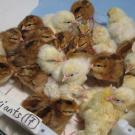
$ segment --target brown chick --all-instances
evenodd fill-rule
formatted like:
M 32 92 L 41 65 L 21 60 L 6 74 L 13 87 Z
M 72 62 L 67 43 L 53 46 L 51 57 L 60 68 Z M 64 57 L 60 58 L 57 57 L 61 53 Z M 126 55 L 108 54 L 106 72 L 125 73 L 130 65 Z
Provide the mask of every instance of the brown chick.
M 80 34 L 80 35 L 75 37 L 70 44 L 67 49 L 67 56 L 71 55 L 72 53 L 85 52 L 83 53 L 94 54 L 95 53 L 94 49 L 92 47 L 92 41 L 88 35 L 86 35 Z
M 15 76 L 14 74 L 15 79 L 21 83 L 22 85 L 23 86 L 29 89 L 34 92 L 39 92 L 43 91 L 44 87 L 44 84 L 47 83 L 48 78 L 47 74 L 46 74 L 40 70 L 40 68 L 36 65 L 32 65 L 34 66 L 29 66 L 15 69 L 17 70 Z
M 10 65 L 9 65 L 6 57 L 4 56 L 0 56 L 0 85 L 1 85 L 7 82 L 12 76 L 14 72 Z
M 12 28 L 10 29 L 5 31 L 1 33 L 1 38 L 3 46 L 3 47 L 5 50 L 8 56 L 10 56 L 16 54 L 18 49 L 22 44 L 23 39 L 22 36 L 22 35 L 18 28 Z
M 31 31 L 31 32 L 33 31 L 33 34 L 26 33 L 28 34 L 27 37 L 28 35 L 26 42 L 24 46 L 24 48 L 20 48 L 20 50 L 18 54 L 16 56 L 13 62 L 15 66 L 19 66 L 17 67 L 23 66 L 36 64 L 37 55 L 38 53 L 38 49 L 43 45 L 47 43 L 53 43 L 56 38 L 54 34 L 50 28 L 46 27 L 41 27 L 36 29 Z
M 54 101 L 52 101 L 48 98 L 42 93 L 35 95 L 33 95 L 29 97 L 25 100 L 24 100 L 22 104 L 24 108 L 25 108 L 30 111 L 34 113 L 42 119 L 44 123 L 59 134 L 61 134 L 65 127 L 65 126 L 73 114 L 77 112 L 78 108 L 78 106 L 74 101 L 63 99 L 58 99 Z
M 73 12 L 73 15 L 74 13 L 76 19 L 78 20 L 82 20 L 85 21 L 89 20 L 93 17 L 94 13 L 94 8 L 91 2 L 87 0 L 78 0 L 77 2 L 73 3 L 72 7 L 71 8 L 71 12 Z
M 41 18 L 37 16 L 33 15 L 28 15 L 30 16 L 27 16 L 22 20 L 18 26 L 18 28 L 22 31 L 29 31 L 40 27 L 44 27 L 44 25 Z
M 124 61 L 121 59 L 117 58 L 117 56 L 108 54 L 98 54 L 100 55 L 95 56 L 92 61 L 91 63 L 92 63 L 91 69 L 89 75 L 94 77 L 99 80 L 106 81 L 116 84 L 116 86 L 120 86 L 122 84 L 125 71 L 124 65 Z

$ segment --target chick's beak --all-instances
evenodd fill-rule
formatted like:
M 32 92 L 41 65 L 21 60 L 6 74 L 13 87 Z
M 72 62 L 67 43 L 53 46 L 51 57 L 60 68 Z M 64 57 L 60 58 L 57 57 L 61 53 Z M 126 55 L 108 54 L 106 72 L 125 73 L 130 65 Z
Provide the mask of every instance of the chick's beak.
M 20 40 L 22 42 L 25 40 L 21 37 Z
M 112 101 L 116 98 L 112 96 L 108 96 L 110 97 L 107 97 L 107 101 L 114 102 Z
M 24 26 L 22 26 L 22 30 L 26 30 L 26 27 Z
M 52 39 L 56 40 L 58 38 L 54 35 L 53 34 Z
M 63 82 L 64 82 L 69 78 L 65 75 L 64 75 L 62 81 Z
M 79 26 L 81 24 L 79 22 L 75 20 L 75 21 L 72 22 L 72 26 L 73 25 Z

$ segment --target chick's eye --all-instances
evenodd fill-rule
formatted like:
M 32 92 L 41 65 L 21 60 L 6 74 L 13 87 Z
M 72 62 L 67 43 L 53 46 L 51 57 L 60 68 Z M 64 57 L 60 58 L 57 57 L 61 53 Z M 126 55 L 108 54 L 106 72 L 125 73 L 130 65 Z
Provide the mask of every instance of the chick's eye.
M 66 22 L 64 22 L 70 24 L 72 22 L 68 21 Z
M 26 26 L 32 26 L 34 24 L 29 24 Z
M 74 74 L 69 75 L 72 76 L 74 76 Z

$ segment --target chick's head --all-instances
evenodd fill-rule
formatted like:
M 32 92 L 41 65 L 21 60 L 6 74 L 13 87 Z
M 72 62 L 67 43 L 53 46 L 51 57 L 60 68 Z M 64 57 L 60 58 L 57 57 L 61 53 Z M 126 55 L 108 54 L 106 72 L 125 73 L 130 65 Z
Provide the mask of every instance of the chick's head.
M 43 27 L 44 25 L 41 18 L 37 16 L 33 15 L 28 15 L 30 16 L 26 16 L 18 26 L 18 28 L 22 31 L 27 31 L 32 30 L 39 27 Z
M 64 53 L 60 51 L 58 51 L 55 47 L 51 45 L 46 44 L 42 46 L 39 50 L 38 56 L 38 60 L 37 61 L 42 70 L 48 73 L 52 73 L 65 58 Z
M 64 65 L 63 64 L 62 73 L 63 77 L 62 82 L 74 82 L 82 77 L 86 76 L 88 74 L 89 70 L 89 60 L 86 60 L 82 61 L 78 59 L 77 60 L 75 59 L 68 59 L 70 60 L 66 61 Z
M 126 109 L 131 106 L 135 104 L 135 91 L 133 89 L 126 87 L 122 86 L 124 87 L 117 88 L 119 89 L 114 90 L 113 95 L 111 98 L 111 102 L 115 105 L 121 109 L 124 109 L 125 112 L 125 108 Z
M 125 13 L 122 9 L 115 7 L 113 8 L 112 8 L 108 11 L 107 16 L 108 14 L 109 22 L 112 23 L 117 22 L 125 17 L 126 17 L 126 14 Z
M 20 44 L 23 40 L 21 32 L 20 33 L 19 29 L 15 28 L 12 28 L 8 30 L 1 33 L 2 41 L 3 42 L 3 46 L 7 53 L 10 52 L 11 52 L 17 49 Z
M 39 36 L 39 40 L 40 38 L 41 42 L 46 43 L 52 42 L 51 41 L 56 39 L 55 35 L 52 30 L 48 27 L 40 27 L 42 28 L 38 28 L 37 33 Z
M 98 44 L 99 43 L 104 42 L 109 38 L 110 38 L 109 32 L 108 32 L 107 28 L 106 28 L 103 26 L 97 25 L 93 30 L 93 38 L 94 44 Z
M 67 11 L 60 11 L 62 12 L 58 12 L 53 18 L 53 24 L 55 28 L 57 31 L 57 32 L 68 31 L 69 31 L 69 27 L 70 29 L 72 25 L 76 23 L 75 17 L 74 16 L 71 12 Z

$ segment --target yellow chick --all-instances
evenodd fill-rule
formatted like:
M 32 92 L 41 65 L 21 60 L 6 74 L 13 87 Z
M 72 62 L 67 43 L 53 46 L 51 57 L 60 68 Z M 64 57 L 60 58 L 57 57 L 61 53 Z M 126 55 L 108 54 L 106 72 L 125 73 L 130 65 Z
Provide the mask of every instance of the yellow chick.
M 70 29 L 72 25 L 77 23 L 73 14 L 69 11 L 63 10 L 65 11 L 61 11 L 55 14 L 48 15 L 43 17 L 43 19 L 45 26 L 49 27 L 54 31 L 52 32 L 57 33 L 65 31 L 69 31 L 69 29 Z
M 52 74 L 56 69 L 57 68 L 60 66 L 63 61 L 64 61 L 65 57 L 64 53 L 62 51 L 58 51 L 53 45 L 46 44 L 41 47 L 40 48 L 38 54 L 37 62 L 42 70 L 47 73 L 50 74 Z
M 128 109 L 131 106 L 135 104 L 135 91 L 132 89 L 125 87 L 121 87 L 115 90 L 114 90 L 110 87 L 106 87 L 108 88 L 105 88 L 101 91 L 96 92 L 93 97 L 94 98 L 90 99 L 87 103 L 82 103 L 80 110 L 80 116 L 84 119 L 85 123 L 85 129 L 81 131 L 79 131 L 79 135 L 108 135 L 109 132 L 114 125 L 124 114 Z
M 113 8 L 111 8 L 108 12 L 108 18 L 109 22 L 108 27 L 110 33 L 112 37 L 116 42 L 116 43 L 120 44 L 124 42 L 125 41 L 127 41 L 133 39 L 135 36 L 135 24 L 132 18 L 129 17 L 122 9 L 115 7 Z
M 84 120 L 85 122 L 85 128 L 84 130 L 80 130 L 78 134 L 81 135 L 108 135 L 108 134 L 110 130 L 121 115 L 121 112 L 119 110 L 115 109 L 112 103 L 108 100 L 113 94 L 111 88 L 104 88 L 103 90 L 96 93 L 94 95 L 92 99 L 88 101 L 87 105 L 85 107 L 82 102 L 82 104 L 80 112 L 81 112 L 80 115 Z
M 111 53 L 115 53 L 117 49 L 117 45 L 116 44 L 111 38 L 107 29 L 108 28 L 103 27 L 105 26 L 98 25 L 96 26 L 95 27 L 93 31 L 93 49 L 94 49 L 96 53 L 100 53 L 104 52 Z
M 68 59 L 70 60 L 65 61 L 65 63 L 63 65 L 61 73 L 62 71 L 62 82 L 65 83 L 69 83 L 81 85 L 84 84 L 84 83 L 87 79 L 87 75 L 90 69 L 90 60 L 89 58 L 81 57 L 75 58 L 76 57 L 72 58 Z

